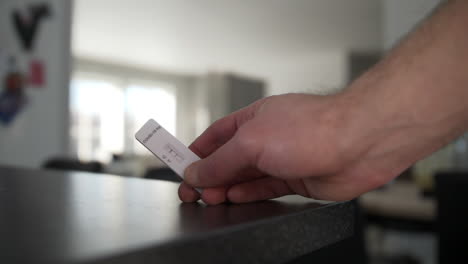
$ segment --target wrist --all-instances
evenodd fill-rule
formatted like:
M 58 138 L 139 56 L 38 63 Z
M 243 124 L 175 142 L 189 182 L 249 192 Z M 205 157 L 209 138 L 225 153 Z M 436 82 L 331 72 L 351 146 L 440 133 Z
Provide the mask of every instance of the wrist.
M 415 140 L 419 135 L 418 129 L 413 117 L 405 106 L 405 99 L 400 97 L 405 95 L 393 92 L 389 81 L 380 79 L 380 73 L 371 70 L 353 83 L 342 93 L 337 98 L 339 108 L 344 121 L 343 127 L 347 136 L 344 140 L 343 144 L 349 153 L 355 155 L 354 167 L 365 167 L 368 174 L 369 188 L 372 189 L 384 184 L 396 177 L 413 163 L 421 158 L 422 151 Z
M 346 125 L 349 135 L 347 144 L 352 146 L 352 142 L 359 142 L 363 145 L 361 158 L 369 162 L 383 178 L 382 183 L 390 180 L 397 176 L 408 167 L 446 145 L 459 136 L 466 130 L 468 109 L 461 103 L 458 108 L 451 105 L 453 100 L 443 101 L 448 97 L 434 95 L 431 91 L 440 91 L 437 82 L 432 83 L 423 79 L 422 74 L 407 73 L 393 69 L 388 70 L 388 65 L 381 65 L 367 73 L 357 80 L 344 92 L 339 97 L 340 105 L 345 105 L 344 120 L 348 120 Z M 394 72 L 390 75 L 384 72 Z

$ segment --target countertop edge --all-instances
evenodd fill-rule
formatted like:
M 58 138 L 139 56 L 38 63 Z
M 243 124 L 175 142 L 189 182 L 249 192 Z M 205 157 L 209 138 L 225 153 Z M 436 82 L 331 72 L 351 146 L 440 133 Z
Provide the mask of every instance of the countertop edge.
M 193 238 L 164 245 L 155 245 L 135 251 L 85 262 L 87 264 L 104 264 L 111 263 L 115 264 L 136 263 L 181 263 L 185 262 L 194 263 L 283 263 L 349 237 L 353 234 L 354 220 L 354 205 L 350 202 L 343 202 L 325 206 L 319 209 L 302 211 L 295 214 L 277 217 L 266 221 L 261 220 L 243 226 L 224 229 L 206 236 L 198 236 Z

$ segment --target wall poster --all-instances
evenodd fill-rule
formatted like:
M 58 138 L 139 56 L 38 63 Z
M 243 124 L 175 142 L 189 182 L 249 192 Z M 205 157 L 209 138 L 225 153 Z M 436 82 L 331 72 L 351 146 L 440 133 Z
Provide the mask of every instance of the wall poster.
M 5 40 L 7 47 L 0 46 L 0 124 L 5 125 L 12 123 L 17 116 L 27 105 L 29 101 L 27 90 L 46 87 L 47 82 L 46 77 L 46 65 L 43 58 L 35 53 L 35 47 L 41 33 L 41 27 L 46 26 L 44 21 L 53 18 L 51 8 L 49 4 L 45 2 L 32 2 L 32 3 L 13 6 L 10 10 L 6 10 L 9 14 L 9 22 L 7 26 L 8 30 L 0 31 L 0 39 Z

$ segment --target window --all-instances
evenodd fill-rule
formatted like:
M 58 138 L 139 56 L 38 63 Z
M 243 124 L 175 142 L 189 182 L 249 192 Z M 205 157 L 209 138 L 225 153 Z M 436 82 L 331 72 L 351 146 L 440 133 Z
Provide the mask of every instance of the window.
M 121 153 L 124 149 L 124 91 L 113 83 L 103 79 L 95 78 L 73 78 L 71 85 L 71 128 L 72 144 L 76 153 L 79 158 L 87 160 L 99 160 L 104 161 L 110 158 L 111 153 Z
M 148 119 L 153 118 L 163 125 L 168 131 L 175 134 L 176 130 L 176 105 L 175 86 L 170 83 L 159 82 L 155 80 L 144 80 L 125 77 L 117 77 L 105 74 L 79 72 L 74 74 L 71 84 L 70 100 L 71 104 L 71 137 L 72 149 L 81 160 L 96 160 L 107 162 L 111 160 L 113 154 L 128 154 L 149 155 L 149 152 L 134 139 L 134 134 Z
M 126 114 L 128 118 L 127 135 L 132 135 L 129 139 L 131 152 L 137 154 L 147 154 L 148 152 L 143 146 L 134 139 L 134 134 L 148 119 L 153 118 L 172 134 L 175 134 L 176 126 L 176 103 L 173 88 L 166 86 L 159 86 L 145 84 L 131 83 L 126 90 Z

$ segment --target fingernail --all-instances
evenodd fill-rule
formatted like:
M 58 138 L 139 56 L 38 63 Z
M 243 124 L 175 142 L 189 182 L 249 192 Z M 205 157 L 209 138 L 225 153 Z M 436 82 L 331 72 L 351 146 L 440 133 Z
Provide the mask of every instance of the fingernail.
M 195 164 L 193 164 L 186 168 L 184 175 L 185 177 L 184 179 L 187 183 L 191 185 L 195 185 L 199 182 L 198 171 Z

